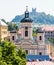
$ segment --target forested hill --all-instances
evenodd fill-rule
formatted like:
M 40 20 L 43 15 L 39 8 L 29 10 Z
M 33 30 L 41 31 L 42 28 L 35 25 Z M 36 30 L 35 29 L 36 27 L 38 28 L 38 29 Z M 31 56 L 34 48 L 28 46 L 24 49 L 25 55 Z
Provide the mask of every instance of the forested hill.
M 32 12 L 29 13 L 31 18 L 33 19 L 34 23 L 40 24 L 38 23 L 45 24 L 54 24 L 54 16 L 53 16 L 49 14 L 47 15 L 43 12 L 37 12 L 35 8 L 34 10 L 32 7 Z M 20 15 L 15 16 L 14 20 L 13 18 L 11 22 L 20 22 L 20 21 L 24 16 L 24 14 Z

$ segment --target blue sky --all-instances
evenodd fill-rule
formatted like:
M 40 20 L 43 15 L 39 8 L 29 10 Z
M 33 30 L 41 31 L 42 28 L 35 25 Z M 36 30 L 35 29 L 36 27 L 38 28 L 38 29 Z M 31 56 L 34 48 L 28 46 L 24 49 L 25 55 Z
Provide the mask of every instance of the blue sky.
M 10 21 L 17 15 L 23 14 L 25 10 L 26 6 L 28 6 L 30 12 L 32 9 L 32 8 L 36 8 L 38 12 L 46 12 L 44 13 L 54 15 L 54 0 L 0 0 L 0 18 L 4 18 L 6 21 Z

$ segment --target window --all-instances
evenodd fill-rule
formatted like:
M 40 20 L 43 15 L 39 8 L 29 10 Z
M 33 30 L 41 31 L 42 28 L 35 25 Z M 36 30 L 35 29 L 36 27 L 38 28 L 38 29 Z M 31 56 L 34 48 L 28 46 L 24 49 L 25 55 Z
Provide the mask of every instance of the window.
M 28 31 L 25 31 L 25 36 L 28 37 Z
M 29 17 L 29 13 L 25 13 L 25 18 L 28 18 Z
M 26 54 L 28 54 L 28 50 L 26 50 Z
M 42 55 L 42 52 L 39 52 L 39 55 Z
M 14 36 L 12 36 L 12 40 L 14 40 Z
M 25 29 L 28 29 L 28 27 L 25 27 Z
M 40 35 L 39 40 L 42 40 L 42 37 Z
M 2 29 L 7 29 L 7 27 L 6 26 L 2 26 Z

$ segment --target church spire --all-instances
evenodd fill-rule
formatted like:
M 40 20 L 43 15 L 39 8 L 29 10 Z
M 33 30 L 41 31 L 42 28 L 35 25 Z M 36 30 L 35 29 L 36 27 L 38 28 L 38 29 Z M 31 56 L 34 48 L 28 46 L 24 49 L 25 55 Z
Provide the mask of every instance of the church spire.
M 25 17 L 25 18 L 29 18 L 28 6 L 26 6 Z
M 28 12 L 28 6 L 26 6 L 26 12 Z

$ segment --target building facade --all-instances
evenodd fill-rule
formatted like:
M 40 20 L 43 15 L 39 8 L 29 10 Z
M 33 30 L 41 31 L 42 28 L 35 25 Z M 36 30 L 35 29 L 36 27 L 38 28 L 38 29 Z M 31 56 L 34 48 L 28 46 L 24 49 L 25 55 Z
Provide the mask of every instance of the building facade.
M 37 38 L 36 42 L 33 41 L 32 32 L 32 25 L 33 21 L 29 16 L 28 8 L 26 6 L 25 16 L 21 21 L 21 32 L 22 30 L 21 38 L 22 36 L 21 40 L 15 43 L 17 46 L 17 47 L 22 49 L 25 50 L 28 55 L 49 55 L 48 51 L 49 51 L 48 47 L 46 46 L 49 45 L 45 43 L 45 36 L 43 35 L 45 35 L 44 31 L 43 31 L 40 29 L 37 30 L 38 34 L 37 32 Z
M 32 29 L 33 20 L 29 17 L 29 14 L 28 7 L 26 7 L 25 16 L 21 21 L 20 24 L 21 22 L 21 30 L 20 30 L 17 32 L 14 31 L 10 32 L 10 41 L 14 42 L 17 46 L 17 47 L 22 49 L 25 50 L 28 55 L 50 55 L 52 52 L 52 48 L 50 44 L 49 46 L 49 42 L 45 39 L 45 34 L 47 37 L 45 30 L 43 30 L 40 28 L 37 29 L 37 35 L 35 43 L 32 35 L 32 31 L 33 27 Z
M 48 25 L 44 25 L 46 26 L 43 26 L 43 30 L 45 31 L 45 38 L 48 39 L 54 39 L 54 26 L 50 25 L 52 26 Z
M 10 41 L 12 42 L 16 42 L 16 41 L 18 37 L 17 33 L 14 29 L 13 31 L 10 31 Z
M 7 24 L 0 20 L 0 39 L 3 40 L 8 40 L 8 38 L 10 35 L 10 33 L 9 33 Z

